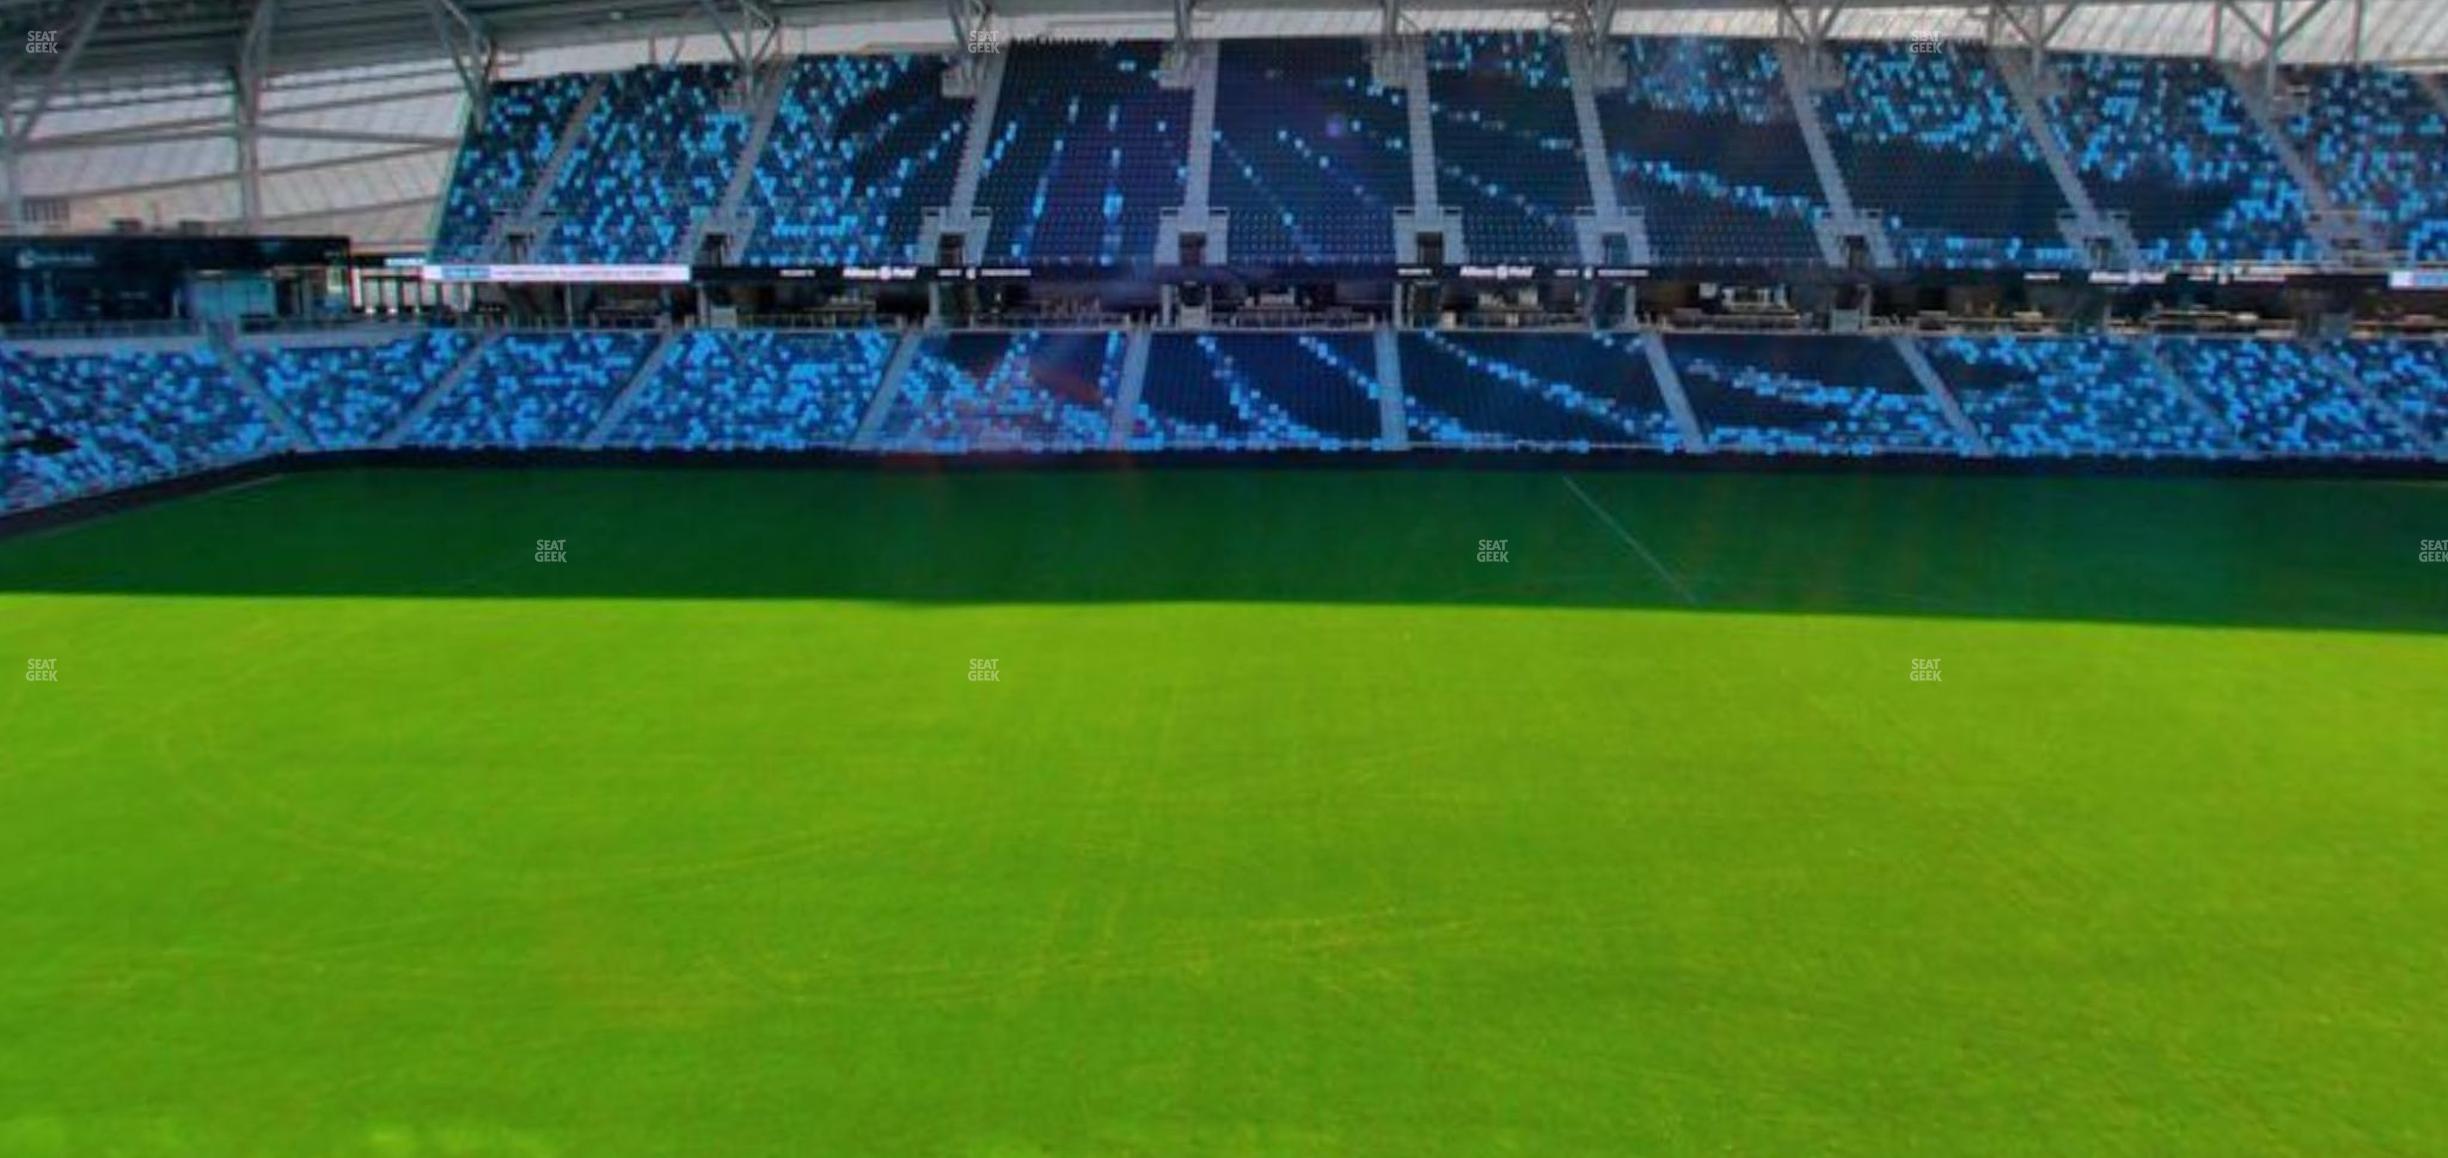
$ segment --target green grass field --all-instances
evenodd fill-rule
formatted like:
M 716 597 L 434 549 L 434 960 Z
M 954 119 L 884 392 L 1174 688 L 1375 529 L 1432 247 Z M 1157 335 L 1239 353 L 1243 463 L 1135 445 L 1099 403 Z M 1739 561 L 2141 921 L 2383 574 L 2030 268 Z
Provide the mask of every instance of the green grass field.
M 2437 1154 L 2448 1152 L 2448 566 L 2417 563 L 2422 539 L 2448 539 L 2448 487 L 2407 483 L 1222 470 L 1082 472 L 372 472 L 300 476 L 0 544 L 0 1155 L 738 1155 Z M 16 678 L 30 658 L 57 659 L 56 683 Z M 536 563 L 536 539 L 567 539 L 566 563 Z M 1479 539 L 1506 539 L 1506 563 L 1476 562 Z

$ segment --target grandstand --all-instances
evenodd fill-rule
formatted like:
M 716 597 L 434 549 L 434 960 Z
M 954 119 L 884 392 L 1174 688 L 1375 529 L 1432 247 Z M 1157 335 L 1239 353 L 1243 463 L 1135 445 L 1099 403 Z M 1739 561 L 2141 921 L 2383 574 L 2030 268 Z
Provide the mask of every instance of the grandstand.
M 1189 0 L 1159 7 L 822 0 L 10 0 L 0 15 L 29 51 L 0 77 L 0 663 L 26 666 L 0 710 L 0 1155 L 2425 1153 L 2448 1141 L 2439 743 L 2448 722 L 2448 9 L 2429 0 L 1691 0 L 1532 7 Z

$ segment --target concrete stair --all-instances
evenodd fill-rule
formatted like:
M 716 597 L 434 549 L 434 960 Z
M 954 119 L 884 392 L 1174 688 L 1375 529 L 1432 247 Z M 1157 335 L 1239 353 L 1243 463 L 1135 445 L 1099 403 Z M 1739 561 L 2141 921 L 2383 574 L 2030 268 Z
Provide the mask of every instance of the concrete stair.
M 2415 456 L 2448 461 L 2448 445 L 2431 438 L 2396 407 L 2389 404 L 2366 385 L 2346 362 L 2329 350 L 2315 350 L 2313 360 L 2333 381 L 2384 419 L 2415 452 Z
M 377 443 L 381 449 L 398 448 L 435 408 L 441 400 L 457 388 L 481 361 L 485 352 L 497 335 L 487 333 L 471 343 L 458 362 L 426 391 Z
M 873 449 L 894 404 L 900 396 L 907 373 L 917 354 L 923 335 L 919 330 L 905 331 L 885 368 L 877 392 L 871 401 L 851 441 L 852 449 Z
M 1707 454 L 1712 450 L 1665 345 L 1663 335 L 1653 329 L 1642 334 L 1643 352 L 1666 405 L 1678 428 L 1684 449 L 1690 453 Z
M 1891 339 L 1895 349 L 1932 402 L 1941 412 L 1948 424 L 1968 447 L 1967 457 L 1994 457 L 1995 451 L 1957 402 L 1915 338 L 1910 335 L 1895 335 Z
M 1643 215 L 1628 211 L 1621 205 L 1597 103 L 1597 94 L 1611 85 L 1619 89 L 1624 81 L 1619 61 L 1613 69 L 1581 39 L 1575 37 L 1568 51 L 1578 134 L 1592 198 L 1592 213 L 1576 218 L 1576 238 L 1581 260 L 1589 265 L 1606 262 L 1603 239 L 1610 232 L 1626 237 L 1630 264 L 1646 265 L 1654 259 Z
M 1138 409 L 1143 392 L 1152 343 L 1151 333 L 1143 328 L 1134 328 L 1129 335 L 1125 351 L 1121 382 L 1109 416 L 1109 448 L 1118 451 L 1127 449 L 1135 430 Z
M 974 264 L 983 259 L 992 216 L 975 211 L 975 202 L 993 132 L 1005 73 L 1005 57 L 1000 53 L 981 57 L 970 70 L 952 69 L 946 73 L 946 95 L 955 99 L 965 97 L 971 101 L 970 117 L 948 206 L 924 214 L 916 253 L 920 264 L 934 264 L 943 233 L 959 233 L 965 237 L 964 261 Z M 955 77 L 964 77 L 956 86 Z
M 1799 129 L 1822 189 L 1829 216 L 1815 223 L 1814 232 L 1824 259 L 1831 267 L 1844 265 L 1844 237 L 1857 235 L 1864 238 L 1873 267 L 1892 268 L 1897 264 L 1892 245 L 1877 214 L 1864 211 L 1855 203 L 1829 141 L 1818 109 L 1812 78 L 1822 75 L 1823 67 L 1810 60 L 1804 48 L 1781 41 L 1776 49 L 1783 78 L 1797 118 Z
M 2138 268 L 2142 263 L 2138 244 L 2122 222 L 2113 222 L 2099 210 L 2047 115 L 2039 94 L 2040 82 L 2031 72 L 2028 59 L 2017 52 L 1996 52 L 1990 56 L 2017 107 L 2027 131 L 2057 183 L 2071 213 L 2071 220 L 2061 220 L 2061 230 L 2087 262 L 2095 244 L 2104 246 L 2124 268 Z
M 731 238 L 736 250 L 729 256 L 736 262 L 738 249 L 744 249 L 754 222 L 742 214 L 741 205 L 753 184 L 755 172 L 771 134 L 788 87 L 788 67 L 786 63 L 752 88 L 756 102 L 750 113 L 749 132 L 722 197 L 714 211 L 691 223 L 670 260 L 681 265 L 693 262 L 707 235 L 719 231 Z
M 2357 212 L 2345 210 L 2337 203 L 2324 180 L 2297 149 L 2284 131 L 2282 114 L 2256 76 L 2244 66 L 2230 63 L 2222 68 L 2223 74 L 2277 158 L 2304 194 L 2308 218 L 2308 231 L 2327 259 L 2341 262 L 2347 253 L 2383 254 L 2387 248 L 2387 234 Z
M 642 361 L 581 442 L 581 450 L 599 450 L 634 406 L 638 397 L 677 347 L 681 330 L 666 330 L 648 356 Z
M 239 355 L 232 336 L 224 326 L 207 326 L 208 343 L 215 359 L 224 367 L 232 382 L 262 413 L 292 449 L 303 451 L 321 449 L 319 444 L 258 381 Z
M 1402 386 L 1402 371 L 1396 334 L 1392 327 L 1380 326 L 1372 333 L 1375 375 L 1380 386 L 1379 400 L 1381 424 L 1379 449 L 1405 452 L 1410 448 L 1407 426 L 1407 415 Z
M 571 110 L 551 156 L 538 173 L 525 205 L 512 223 L 497 221 L 495 231 L 487 246 L 487 255 L 497 259 L 506 227 L 512 225 L 539 239 L 543 236 L 553 192 L 570 157 L 586 132 L 593 113 L 600 103 L 611 75 L 600 73 L 593 76 L 579 101 Z
M 2166 358 L 2160 347 L 2160 338 L 2137 339 L 2136 347 L 2144 361 L 2161 382 L 2211 427 L 2221 433 L 2229 445 L 2223 450 L 2224 456 L 2250 460 L 2262 457 L 2258 452 L 2252 450 L 2225 416 L 2200 396 Z

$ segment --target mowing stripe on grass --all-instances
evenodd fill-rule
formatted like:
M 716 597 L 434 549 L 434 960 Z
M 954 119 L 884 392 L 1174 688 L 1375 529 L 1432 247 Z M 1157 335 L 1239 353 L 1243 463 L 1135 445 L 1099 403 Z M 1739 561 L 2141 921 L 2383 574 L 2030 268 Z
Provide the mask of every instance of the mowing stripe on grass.
M 1560 475 L 1562 482 L 1616 537 L 1638 554 L 1685 604 L 1699 607 L 1702 602 L 1686 584 L 1635 536 L 1613 517 L 1568 475 Z

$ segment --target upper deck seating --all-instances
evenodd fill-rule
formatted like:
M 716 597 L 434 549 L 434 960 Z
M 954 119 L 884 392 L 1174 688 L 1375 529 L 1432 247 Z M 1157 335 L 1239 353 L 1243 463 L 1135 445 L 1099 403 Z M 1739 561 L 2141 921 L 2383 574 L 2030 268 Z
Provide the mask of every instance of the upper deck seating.
M 549 235 L 539 241 L 537 261 L 576 263 L 649 263 L 688 259 L 678 252 L 693 223 L 719 208 L 748 135 L 745 115 L 729 105 L 736 92 L 736 70 L 728 65 L 685 65 L 637 68 L 612 77 L 560 173 L 548 206 L 559 218 Z
M 1593 204 L 1583 157 L 1564 42 L 1558 36 L 1518 32 L 1436 33 L 1428 38 L 1428 63 L 1439 199 L 1445 208 L 1459 210 L 1466 251 L 1472 261 L 1574 262 L 1580 259 L 1574 216 Z
M 2288 80 L 2305 88 L 2306 101 L 2301 111 L 2284 122 L 2286 134 L 2324 182 L 2339 208 L 2359 211 L 2381 224 L 2392 245 L 2414 261 L 2448 261 L 2448 116 L 2425 96 L 2414 78 L 2402 72 L 2372 68 L 2324 67 L 2288 70 Z
M 1152 263 L 1160 215 L 1183 204 L 1192 93 L 1161 87 L 1157 74 L 1163 46 L 1137 42 L 1102 44 L 1024 44 L 1012 50 L 1007 60 L 993 134 L 985 151 L 976 204 L 993 215 L 986 252 L 993 260 L 1050 264 Z
M 743 260 L 755 265 L 914 263 L 924 211 L 949 204 L 969 122 L 970 103 L 942 96 L 946 62 L 940 58 L 911 56 L 806 57 L 793 62 L 775 120 L 753 174 L 744 204 L 757 218 Z
M 2213 457 L 2233 449 L 2233 443 L 2154 372 L 2130 342 L 2098 336 L 2058 338 L 1958 336 L 1923 340 L 1924 352 L 1969 419 L 1998 454 L 2011 457 Z
M 889 331 L 863 329 L 839 331 L 754 331 L 698 330 L 683 334 L 636 395 L 606 441 L 606 445 L 642 449 L 785 450 L 848 445 L 878 387 L 898 338 Z
M 466 353 L 472 342 L 462 331 L 431 328 L 413 336 L 375 344 L 323 346 L 268 346 L 243 351 L 243 364 L 265 391 L 298 422 L 319 448 L 330 450 L 364 448 L 380 441 L 427 390 L 440 382 Z
M 2071 210 L 1985 49 L 1959 44 L 1924 53 L 1904 44 L 1846 44 L 1839 51 L 1846 83 L 1817 97 L 1831 148 L 1857 206 L 1880 211 L 1900 261 L 1912 266 L 1951 268 L 2065 268 L 2080 262 L 2058 219 Z
M 590 79 L 582 75 L 563 75 L 528 81 L 502 81 L 490 87 L 483 118 L 469 129 L 456 159 L 431 255 L 438 261 L 481 262 L 498 219 L 522 212 L 541 172 L 557 148 L 571 113 L 581 99 Z
M 2050 58 L 2063 90 L 2043 100 L 2050 124 L 2100 210 L 2124 214 L 2144 260 L 2154 265 L 2308 261 L 2318 256 L 2307 231 L 2305 198 L 2217 66 L 2201 60 L 2074 53 Z
M 1814 264 L 1823 260 L 1813 223 L 1825 215 L 1824 198 L 1773 48 L 1765 41 L 1688 38 L 1637 38 L 1622 42 L 1627 84 L 1620 93 L 1599 93 L 1598 109 L 1621 204 L 1643 210 L 1655 260 L 1667 263 Z
M 1368 334 L 1155 334 L 1130 443 L 1134 450 L 1201 449 L 1355 449 L 1375 445 L 1381 433 L 1383 385 L 1377 380 L 1372 339 Z
M 1234 261 L 1389 263 L 1395 259 L 1393 210 L 1412 200 L 1404 92 L 1374 85 L 1366 45 L 1358 40 L 1228 40 L 1219 47 L 1218 95 L 1211 179 L 1210 204 L 1229 213 L 1229 250 Z

